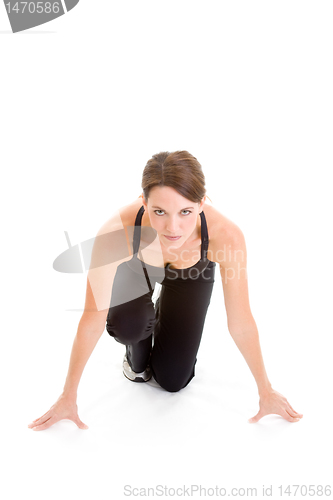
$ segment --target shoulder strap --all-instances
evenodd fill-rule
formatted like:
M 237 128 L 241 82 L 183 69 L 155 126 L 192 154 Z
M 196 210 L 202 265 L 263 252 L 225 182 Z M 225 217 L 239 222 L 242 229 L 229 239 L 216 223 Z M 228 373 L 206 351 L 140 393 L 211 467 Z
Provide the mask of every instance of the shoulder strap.
M 136 217 L 135 224 L 133 239 L 133 258 L 136 258 L 136 254 L 139 252 L 140 259 L 143 269 L 147 284 L 151 295 L 152 297 L 153 291 L 148 274 L 146 267 L 141 254 L 139 251 L 140 242 L 141 234 L 141 222 L 144 211 L 144 206 L 142 205 L 138 212 Z
M 136 217 L 135 224 L 133 239 L 133 255 L 137 254 L 139 249 L 141 234 L 141 222 L 144 210 L 144 206 L 142 205 L 138 212 Z
M 207 254 L 209 241 L 207 224 L 206 219 L 206 218 L 203 211 L 200 213 L 201 219 L 201 257 L 202 261 L 207 259 Z

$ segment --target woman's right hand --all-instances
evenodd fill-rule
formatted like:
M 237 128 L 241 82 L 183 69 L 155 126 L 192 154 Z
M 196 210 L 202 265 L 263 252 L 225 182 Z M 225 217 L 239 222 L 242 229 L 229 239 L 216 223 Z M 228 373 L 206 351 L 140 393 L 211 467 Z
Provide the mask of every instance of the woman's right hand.
M 49 411 L 29 424 L 28 427 L 35 431 L 44 430 L 50 427 L 57 422 L 63 419 L 67 419 L 71 420 L 81 429 L 88 429 L 89 427 L 81 421 L 78 415 L 78 410 L 77 406 L 76 401 L 72 398 L 67 397 L 62 394 L 58 399 L 55 404 L 51 407 Z

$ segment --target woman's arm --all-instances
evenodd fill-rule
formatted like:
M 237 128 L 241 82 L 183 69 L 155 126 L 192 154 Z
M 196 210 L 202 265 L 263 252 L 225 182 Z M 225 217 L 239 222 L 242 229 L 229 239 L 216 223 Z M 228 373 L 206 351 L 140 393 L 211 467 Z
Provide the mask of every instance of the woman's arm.
M 80 429 L 86 429 L 89 427 L 80 420 L 76 403 L 78 386 L 85 366 L 92 352 L 104 330 L 107 311 L 85 312 L 93 309 L 95 304 L 89 281 L 87 279 L 87 289 L 85 311 L 80 320 L 72 348 L 67 376 L 62 393 L 54 405 L 42 417 L 38 418 L 27 426 L 36 431 L 45 430 L 57 422 L 63 419 L 68 419 L 73 421 Z
M 63 390 L 63 395 L 73 400 L 76 400 L 78 387 L 84 368 L 97 343 L 104 331 L 108 310 L 92 312 L 92 308 L 96 307 L 89 280 L 87 280 L 87 286 L 85 310 L 80 320 L 72 348 L 67 376 Z
M 228 329 L 233 339 L 248 365 L 256 381 L 260 400 L 260 410 L 249 422 L 257 422 L 262 417 L 271 413 L 275 413 L 292 422 L 299 420 L 302 416 L 293 409 L 285 397 L 273 389 L 267 375 L 260 346 L 258 330 L 250 308 L 248 291 L 247 268 L 247 255 L 244 235 L 236 225 L 231 224 L 226 232 L 225 221 L 222 229 L 215 231 L 217 236 L 214 240 L 215 256 L 220 257 L 214 259 L 219 264 L 224 294 L 224 298 L 227 315 Z M 222 252 L 222 248 L 228 248 L 228 251 Z M 215 251 L 220 248 L 220 253 Z
M 119 214 L 115 214 L 99 231 L 93 245 L 90 267 L 87 278 L 86 297 L 84 311 L 80 320 L 72 348 L 68 371 L 62 394 L 48 412 L 27 426 L 34 430 L 44 430 L 60 420 L 66 418 L 76 423 L 79 428 L 84 429 L 89 428 L 79 419 L 76 402 L 78 386 L 85 366 L 100 337 L 104 331 L 110 302 L 114 277 L 119 264 L 129 259 L 129 249 L 126 239 L 119 231 L 122 224 Z

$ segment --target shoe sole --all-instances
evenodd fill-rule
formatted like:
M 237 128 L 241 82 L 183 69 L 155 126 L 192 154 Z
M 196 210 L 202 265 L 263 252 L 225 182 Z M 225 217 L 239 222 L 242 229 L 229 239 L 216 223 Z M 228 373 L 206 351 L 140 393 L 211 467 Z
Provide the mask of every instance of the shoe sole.
M 133 382 L 139 383 L 143 383 L 148 382 L 152 377 L 152 373 L 150 376 L 147 380 L 145 380 L 141 377 L 137 377 L 134 379 L 130 378 L 126 375 L 124 371 L 123 372 L 124 376 L 129 380 Z

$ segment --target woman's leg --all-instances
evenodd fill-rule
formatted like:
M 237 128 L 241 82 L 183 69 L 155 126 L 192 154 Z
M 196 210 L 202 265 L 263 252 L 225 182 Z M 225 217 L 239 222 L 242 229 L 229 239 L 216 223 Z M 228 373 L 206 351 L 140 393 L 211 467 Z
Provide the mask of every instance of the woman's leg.
M 149 361 L 152 344 L 152 334 L 156 321 L 154 307 L 151 297 L 152 295 L 150 291 L 147 292 L 147 286 L 145 277 L 132 272 L 125 262 L 118 267 L 113 286 L 111 301 L 106 323 L 106 331 L 119 342 L 126 345 L 126 354 L 129 365 L 136 372 L 140 372 L 144 371 Z M 132 297 L 136 297 L 131 300 L 127 300 Z
M 140 372 L 144 371 L 149 361 L 152 344 L 152 334 L 156 320 L 155 317 L 154 307 L 149 294 L 143 296 L 129 302 L 110 308 L 107 318 L 106 329 L 109 334 L 117 341 L 126 346 L 126 351 L 127 359 L 132 369 L 136 372 Z
M 195 369 L 196 357 L 200 343 L 206 315 L 209 305 L 214 282 L 215 266 L 212 262 L 198 279 L 179 279 L 163 282 L 160 296 L 156 304 L 156 323 L 154 331 L 154 344 L 151 355 L 150 364 L 154 378 L 162 387 L 171 392 L 176 392 L 186 386 L 195 375 Z

